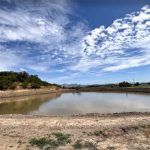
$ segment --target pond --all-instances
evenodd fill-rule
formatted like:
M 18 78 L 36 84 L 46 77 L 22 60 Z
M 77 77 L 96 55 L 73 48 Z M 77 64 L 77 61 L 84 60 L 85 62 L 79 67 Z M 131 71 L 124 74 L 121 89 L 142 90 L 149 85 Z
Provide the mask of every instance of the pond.
M 33 96 L 26 97 L 22 98 L 13 98 L 9 100 L 5 99 L 6 102 L 0 104 L 0 114 L 22 114 L 41 115 L 45 115 L 54 116 L 59 115 L 63 116 L 79 114 L 94 113 L 104 113 L 135 112 L 150 112 L 150 94 L 143 94 L 127 93 L 123 93 L 95 92 L 83 92 L 79 93 L 54 93 L 49 95 Z

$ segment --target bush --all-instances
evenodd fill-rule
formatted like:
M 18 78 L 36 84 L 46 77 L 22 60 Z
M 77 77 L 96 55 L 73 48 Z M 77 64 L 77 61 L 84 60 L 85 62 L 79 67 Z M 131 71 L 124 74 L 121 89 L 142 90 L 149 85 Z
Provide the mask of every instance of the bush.
M 23 82 L 21 85 L 23 89 L 29 88 L 28 87 L 28 83 L 27 82 Z
M 52 134 L 56 137 L 56 138 L 59 145 L 64 145 L 71 142 L 69 138 L 70 136 L 71 135 L 60 133 L 62 132 L 56 132 Z
M 32 146 L 36 146 L 41 149 L 44 149 L 42 148 L 48 145 L 50 145 L 52 147 L 57 147 L 58 146 L 56 142 L 53 140 L 45 138 L 40 138 L 38 139 L 34 138 L 29 141 L 29 142 Z
M 75 149 L 81 149 L 85 146 L 81 143 L 81 140 L 77 140 L 73 146 Z
M 39 89 L 40 87 L 40 85 L 36 83 L 31 83 L 31 88 L 34 89 Z
M 54 133 L 53 132 L 53 136 L 55 136 L 55 139 L 48 138 L 42 137 L 44 138 L 33 138 L 28 142 L 33 146 L 35 146 L 41 149 L 45 148 L 46 149 L 56 149 L 60 146 L 64 146 L 68 143 L 70 142 L 69 135 L 67 134 L 65 134 L 58 132 Z
M 14 84 L 13 84 L 9 86 L 9 89 L 13 90 L 16 89 L 17 86 Z
M 73 146 L 75 149 L 87 149 L 94 150 L 98 150 L 97 145 L 91 142 L 87 142 L 83 143 L 81 140 L 77 140 Z

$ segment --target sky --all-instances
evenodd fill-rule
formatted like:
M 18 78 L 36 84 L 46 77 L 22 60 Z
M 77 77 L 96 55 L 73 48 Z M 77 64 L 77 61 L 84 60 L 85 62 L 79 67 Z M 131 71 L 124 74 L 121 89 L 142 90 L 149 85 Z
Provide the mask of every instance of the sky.
M 115 83 L 123 81 L 134 82 L 150 82 L 150 0 L 25 0 L 0 0 L 0 71 L 26 71 L 31 74 L 36 74 L 42 79 L 52 83 L 65 84 L 63 83 L 94 84 L 100 84 Z

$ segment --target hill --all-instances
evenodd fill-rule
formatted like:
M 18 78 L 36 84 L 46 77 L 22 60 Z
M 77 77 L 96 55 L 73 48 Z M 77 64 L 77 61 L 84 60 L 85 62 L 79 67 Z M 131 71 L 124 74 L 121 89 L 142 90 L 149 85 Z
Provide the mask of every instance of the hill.
M 4 72 L 0 72 L 0 90 L 17 89 L 15 88 L 20 89 L 37 89 L 43 87 L 50 86 L 54 86 L 59 87 L 59 85 L 55 84 L 51 84 L 45 81 L 43 81 L 36 75 L 30 75 L 26 72 L 10 72 L 6 71 Z

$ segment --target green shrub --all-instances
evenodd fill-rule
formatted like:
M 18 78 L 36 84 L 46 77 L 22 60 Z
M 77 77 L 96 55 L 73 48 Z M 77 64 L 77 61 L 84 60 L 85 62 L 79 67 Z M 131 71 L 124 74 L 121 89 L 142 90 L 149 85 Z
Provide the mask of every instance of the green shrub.
M 38 139 L 34 138 L 29 141 L 29 142 L 32 146 L 36 146 L 40 148 L 42 148 L 46 145 L 47 145 L 49 141 L 45 138 L 42 138 Z
M 40 85 L 36 83 L 31 83 L 31 88 L 34 89 L 39 89 L 40 87 Z
M 70 138 L 69 140 L 70 135 L 68 134 L 64 134 L 60 132 L 54 132 L 53 134 L 57 140 L 57 141 L 59 144 L 60 145 L 64 145 L 71 142 Z
M 84 148 L 91 150 L 98 150 L 97 145 L 91 142 L 86 142 L 84 143 L 83 144 L 81 140 L 77 140 L 74 145 L 73 144 L 74 149 L 86 149 Z
M 58 132 L 52 134 L 55 136 L 55 139 L 48 138 L 42 137 L 44 138 L 33 138 L 28 142 L 33 146 L 35 146 L 41 149 L 45 148 L 45 149 L 49 150 L 48 149 L 52 150 L 50 149 L 55 149 L 60 146 L 64 146 L 68 143 L 70 142 L 69 136 L 70 137 L 68 134 L 65 134 Z
M 27 82 L 23 82 L 21 85 L 23 89 L 29 88 L 28 87 L 28 83 Z
M 75 149 L 82 149 L 84 147 L 82 143 L 81 144 L 81 140 L 77 140 L 73 146 Z
M 15 84 L 11 84 L 9 87 L 9 89 L 13 90 L 16 89 L 17 86 Z

